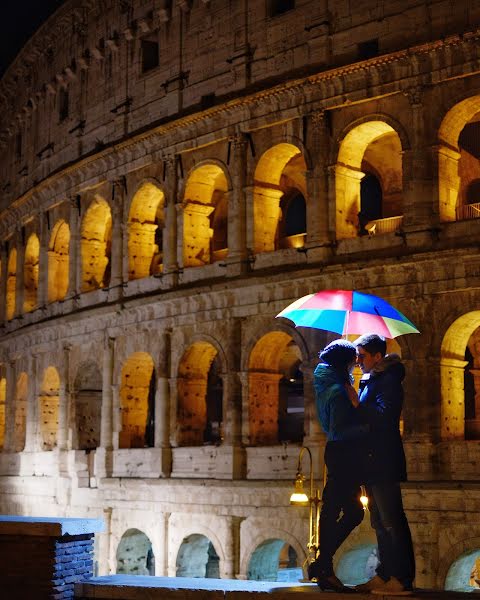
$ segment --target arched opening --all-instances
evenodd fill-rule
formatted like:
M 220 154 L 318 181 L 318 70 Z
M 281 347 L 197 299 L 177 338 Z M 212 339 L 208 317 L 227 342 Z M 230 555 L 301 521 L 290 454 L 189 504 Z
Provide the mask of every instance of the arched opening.
M 224 259 L 228 253 L 228 183 L 224 172 L 219 166 L 212 164 L 197 167 L 189 176 L 185 188 L 183 218 L 183 259 L 185 267 L 200 266 Z
M 96 363 L 89 361 L 80 366 L 74 382 L 74 404 L 75 426 L 75 449 L 82 450 L 93 450 L 100 445 L 101 414 L 102 398 L 102 374 Z
M 70 229 L 68 224 L 63 220 L 59 220 L 55 225 L 50 237 L 48 255 L 48 302 L 53 302 L 63 300 L 66 296 L 68 290 L 69 278 L 69 259 Z
M 156 379 L 153 359 L 149 354 L 142 352 L 136 352 L 129 357 L 122 368 L 121 377 L 120 404 L 122 423 L 122 428 L 119 438 L 120 448 L 141 448 L 154 446 L 155 395 L 156 387 Z
M 165 204 L 164 194 L 158 187 L 151 183 L 143 183 L 133 198 L 129 212 L 128 229 L 128 248 L 129 260 L 128 275 L 130 280 L 142 278 L 161 273 L 163 269 L 163 232 L 165 224 L 165 216 L 164 212 Z
M 9 253 L 7 268 L 6 295 L 6 316 L 7 320 L 11 320 L 15 316 L 16 294 L 16 281 L 17 259 L 17 252 L 15 248 L 12 248 Z
M 116 574 L 155 576 L 155 559 L 151 542 L 149 538 L 144 533 L 137 529 L 132 528 L 127 530 L 123 535 L 118 546 L 116 554 L 117 567 Z
M 441 409 L 441 431 L 442 439 L 480 439 L 480 311 L 474 311 L 464 315 L 456 320 L 448 329 L 443 339 L 441 351 L 441 396 L 442 400 Z
M 302 152 L 295 146 L 288 143 L 280 143 L 266 151 L 259 160 L 255 170 L 253 199 L 254 227 L 254 245 L 255 253 L 268 252 L 281 248 L 300 247 L 304 246 L 306 235 L 306 165 Z
M 375 576 L 377 566 L 379 562 L 378 557 L 378 551 L 376 546 L 371 544 L 362 544 L 342 554 L 335 569 L 336 574 L 345 585 L 356 585 L 366 582 Z
M 28 377 L 26 373 L 22 372 L 17 379 L 15 393 L 15 412 L 14 435 L 14 452 L 21 452 L 24 450 L 26 438 L 27 397 L 28 389 Z
M 6 378 L 1 376 L 0 381 L 0 450 L 3 450 L 5 441 L 5 430 L 6 408 Z
M 110 282 L 111 238 L 112 221 L 110 208 L 106 201 L 97 196 L 91 203 L 82 221 L 81 232 L 82 281 L 81 292 L 87 292 L 108 286 Z
M 271 539 L 260 544 L 253 553 L 250 559 L 247 571 L 247 579 L 261 581 L 297 581 L 303 578 L 301 565 L 298 564 L 298 558 L 295 549 L 287 543 L 279 539 Z
M 39 240 L 36 234 L 31 234 L 28 239 L 25 251 L 24 266 L 24 304 L 23 308 L 25 312 L 29 312 L 35 309 L 37 305 L 38 282 L 39 268 L 39 259 L 40 245 Z
M 282 197 L 280 201 L 280 207 L 281 215 L 276 235 L 275 248 L 298 248 L 304 246 L 306 231 L 306 203 L 304 195 L 298 190 L 294 188 L 287 191 Z
M 302 442 L 304 435 L 304 409 L 303 376 L 300 367 L 302 360 L 300 350 L 290 336 L 283 332 L 271 332 L 262 337 L 256 344 L 251 353 L 249 361 L 249 428 L 251 445 L 266 445 L 287 442 Z
M 220 443 L 222 438 L 223 416 L 223 384 L 221 363 L 216 348 L 208 342 L 196 342 L 186 350 L 182 357 L 178 370 L 177 389 L 177 444 L 183 446 L 195 446 L 205 444 Z
M 60 379 L 57 370 L 53 367 L 49 367 L 45 370 L 39 397 L 39 410 L 40 430 L 42 441 L 42 449 L 47 451 L 52 450 L 57 446 L 58 425 L 59 417 L 59 397 Z
M 480 175 L 480 115 L 479 106 L 480 96 L 474 96 L 460 102 L 450 109 L 445 116 L 439 129 L 439 153 L 438 158 L 439 180 L 439 211 L 441 221 L 449 221 L 480 218 L 480 197 L 478 196 Z
M 357 126 L 347 133 L 340 145 L 335 174 L 336 180 L 336 223 L 337 239 L 350 238 L 367 233 L 371 235 L 383 234 L 395 231 L 400 227 L 403 217 L 403 182 L 402 149 L 399 135 L 390 125 L 383 121 L 368 121 Z
M 203 535 L 197 534 L 193 534 L 183 539 L 177 555 L 176 564 L 176 576 L 181 577 L 204 578 L 220 578 L 219 557 L 211 541 Z
M 463 553 L 457 560 L 455 560 L 448 571 L 445 582 L 445 590 L 464 592 L 472 592 L 480 589 L 480 548 Z

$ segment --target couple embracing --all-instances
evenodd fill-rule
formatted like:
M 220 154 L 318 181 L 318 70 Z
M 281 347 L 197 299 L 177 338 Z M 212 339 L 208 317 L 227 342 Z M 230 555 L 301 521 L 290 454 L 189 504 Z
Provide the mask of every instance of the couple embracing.
M 406 463 L 399 427 L 403 398 L 402 382 L 406 371 L 396 354 L 387 355 L 385 339 L 375 334 L 360 336 L 353 344 L 343 339 L 329 343 L 319 355 L 321 360 L 314 372 L 314 384 L 317 413 L 322 426 L 327 435 L 325 462 L 328 474 L 322 497 L 319 554 L 308 568 L 308 574 L 322 589 L 343 592 L 367 592 L 384 595 L 410 595 L 415 574 L 415 564 L 411 534 L 403 507 L 400 483 L 406 480 Z M 368 497 L 371 522 L 377 538 L 379 563 L 374 578 L 353 588 L 344 586 L 333 571 L 333 555 L 353 529 L 361 523 L 364 513 L 360 500 L 360 485 L 365 485 Z M 358 396 L 353 386 L 351 372 L 357 362 L 363 373 Z

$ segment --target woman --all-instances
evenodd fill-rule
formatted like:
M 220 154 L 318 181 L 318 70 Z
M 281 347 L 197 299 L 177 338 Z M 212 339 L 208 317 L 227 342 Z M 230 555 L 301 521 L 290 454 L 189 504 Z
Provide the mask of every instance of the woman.
M 328 474 L 322 497 L 322 507 L 320 517 L 320 531 L 319 556 L 308 566 L 308 575 L 310 579 L 315 578 L 320 589 L 342 592 L 353 592 L 354 590 L 344 586 L 336 576 L 333 569 L 333 558 L 336 551 L 353 529 L 361 523 L 364 513 L 360 500 L 360 485 L 363 480 L 358 468 L 358 455 L 361 440 L 366 432 L 366 426 L 360 425 L 354 404 L 358 404 L 358 399 L 352 384 L 353 379 L 351 373 L 356 361 L 356 350 L 352 343 L 342 339 L 329 343 L 319 355 L 322 362 L 317 365 L 314 374 L 314 385 L 317 413 L 322 427 L 327 435 L 327 441 L 324 458 Z

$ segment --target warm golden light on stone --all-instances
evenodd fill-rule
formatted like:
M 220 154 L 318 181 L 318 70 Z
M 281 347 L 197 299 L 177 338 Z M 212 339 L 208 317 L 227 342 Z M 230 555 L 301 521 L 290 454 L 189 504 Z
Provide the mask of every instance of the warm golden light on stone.
M 15 315 L 16 291 L 16 282 L 17 260 L 17 252 L 15 248 L 12 248 L 9 254 L 7 269 L 6 296 L 6 316 L 7 320 L 11 320 Z
M 53 450 L 57 445 L 57 441 L 59 418 L 59 398 L 60 378 L 56 368 L 50 366 L 45 370 L 38 400 L 40 428 L 42 447 L 43 450 Z
M 25 446 L 26 432 L 27 406 L 28 380 L 28 376 L 25 372 L 21 372 L 17 379 L 15 393 L 15 423 L 13 447 L 15 452 L 22 452 Z
M 37 305 L 38 282 L 39 272 L 39 259 L 40 245 L 39 240 L 36 234 L 31 234 L 27 242 L 25 251 L 24 270 L 24 311 L 29 312 L 35 309 Z
M 88 208 L 82 221 L 81 236 L 82 278 L 82 291 L 86 292 L 108 286 L 110 279 L 109 267 L 111 250 L 111 235 L 112 221 L 110 207 L 103 198 L 96 196 Z
M 69 260 L 70 230 L 69 226 L 64 220 L 60 220 L 55 225 L 50 237 L 48 255 L 48 302 L 54 302 L 65 298 L 68 290 L 69 278 Z

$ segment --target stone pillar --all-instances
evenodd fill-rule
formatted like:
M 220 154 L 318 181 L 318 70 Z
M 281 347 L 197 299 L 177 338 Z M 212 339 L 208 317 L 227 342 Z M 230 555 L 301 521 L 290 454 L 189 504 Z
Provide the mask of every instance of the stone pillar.
M 221 563 L 221 567 L 220 578 L 225 579 L 235 579 L 240 569 L 240 526 L 245 517 L 231 516 L 228 519 L 228 524 L 227 537 L 225 541 L 226 555 L 226 560 Z
M 39 361 L 38 356 L 32 355 L 30 360 L 29 377 L 27 392 L 26 421 L 25 444 L 25 451 L 40 451 L 43 447 L 41 438 L 38 394 L 38 377 Z
M 178 238 L 177 208 L 178 180 L 176 157 L 172 155 L 165 158 L 165 180 L 166 184 L 165 201 L 165 220 L 163 240 L 163 276 L 168 285 L 175 286 L 178 281 L 179 259 L 177 238 Z M 183 235 L 180 235 L 181 240 L 180 247 L 182 246 Z
M 246 239 L 247 254 L 249 258 L 253 259 L 255 252 L 254 210 L 254 185 L 245 185 L 244 190 L 245 205 Z
M 104 340 L 103 361 L 102 384 L 102 398 L 101 421 L 100 446 L 106 450 L 110 450 L 114 447 L 118 447 L 118 439 L 114 440 L 114 430 L 118 435 L 118 431 L 115 427 L 115 421 L 113 410 L 113 378 L 114 362 L 115 338 L 106 335 Z
M 408 233 L 413 234 L 430 229 L 437 224 L 437 218 L 434 219 L 434 204 L 438 196 L 436 183 L 430 166 L 432 163 L 430 155 L 433 148 L 427 144 L 428 139 L 425 124 L 428 120 L 425 113 L 431 110 L 430 106 L 425 102 L 424 91 L 421 86 L 409 88 L 405 93 L 409 101 L 411 112 L 411 125 L 409 129 L 411 145 L 410 150 L 404 149 L 403 156 L 404 186 L 403 195 L 404 203 L 403 212 L 404 216 L 403 225 L 403 230 Z
M 6 247 L 3 243 L 0 247 L 0 324 L 4 323 L 6 319 L 6 299 L 7 285 L 6 287 L 8 272 L 8 256 Z
M 103 522 L 92 519 L 65 519 L 0 516 L 0 560 L 3 565 L 9 565 L 2 573 L 2 594 L 6 598 L 20 598 L 24 600 L 38 600 L 44 598 L 55 598 L 59 600 L 74 598 L 74 585 L 93 576 L 93 551 L 94 533 L 103 530 Z
M 170 475 L 171 470 L 171 450 L 169 441 L 170 435 L 169 407 L 170 403 L 169 385 L 168 378 L 164 376 L 159 376 L 157 380 L 157 388 L 155 398 L 155 431 L 154 446 L 161 449 L 161 471 L 164 476 Z
M 81 276 L 82 272 L 81 255 L 81 209 L 80 196 L 74 196 L 69 199 L 70 210 L 69 221 L 70 234 L 69 255 L 69 281 L 67 297 L 75 297 L 79 295 L 81 288 Z
M 236 372 L 232 372 L 222 376 L 224 400 L 223 403 L 223 436 L 222 449 L 231 452 L 231 461 L 232 470 L 231 477 L 234 479 L 241 479 L 245 477 L 246 465 L 246 460 L 245 451 L 242 444 L 242 391 L 241 380 Z
M 5 421 L 4 452 L 14 452 L 15 440 L 15 398 L 16 392 L 15 369 L 14 362 L 9 360 L 5 364 L 6 390 Z
M 25 251 L 26 240 L 23 240 L 23 235 L 17 234 L 17 242 L 16 246 L 17 250 L 16 277 L 15 307 L 14 317 L 21 316 L 24 312 L 23 308 L 24 298 L 24 273 Z
M 57 447 L 61 450 L 71 449 L 74 435 L 73 430 L 75 426 L 72 422 L 72 412 L 71 398 L 72 388 L 70 380 L 70 356 L 72 347 L 71 344 L 65 344 L 63 350 L 64 359 L 63 372 L 60 377 L 59 400 L 59 417 L 57 437 Z
M 112 200 L 111 204 L 112 226 L 111 257 L 110 255 L 111 265 L 110 288 L 116 288 L 121 287 L 124 281 L 128 281 L 128 275 L 125 279 L 125 268 L 128 274 L 128 237 L 124 234 L 126 229 L 124 215 L 125 191 L 125 177 L 112 181 Z
M 169 378 L 170 400 L 169 420 L 170 428 L 170 444 L 173 448 L 178 446 L 177 423 L 177 401 L 178 394 L 177 381 L 178 381 L 176 377 Z
M 465 436 L 464 389 L 464 372 L 468 362 L 452 358 L 442 358 L 440 362 L 441 384 L 441 440 L 463 440 Z
M 471 419 L 466 419 L 465 424 L 465 435 L 466 439 L 480 439 L 480 369 L 470 369 L 470 373 L 471 373 L 474 379 L 475 399 L 475 417 Z
M 50 232 L 47 220 L 46 215 L 41 215 L 44 217 L 39 219 L 40 224 L 39 231 L 39 240 L 40 244 L 39 257 L 39 271 L 37 295 L 37 306 L 44 307 L 48 301 L 48 296 L 49 262 L 48 256 Z
M 307 127 L 306 146 L 310 153 L 312 162 L 312 167 L 306 171 L 307 207 L 307 234 L 305 247 L 309 261 L 322 260 L 330 256 L 331 252 L 332 241 L 335 237 L 335 231 L 330 228 L 331 213 L 335 214 L 335 202 L 329 203 L 329 187 L 330 181 L 327 167 L 330 148 L 330 135 L 327 123 L 327 112 L 319 111 L 307 116 Z
M 248 266 L 247 231 L 246 192 L 247 150 L 248 144 L 245 133 L 239 132 L 235 135 L 230 137 L 228 141 L 229 147 L 230 167 L 232 182 L 232 189 L 229 195 L 228 212 L 228 254 L 226 260 L 228 276 L 237 276 L 246 272 Z

